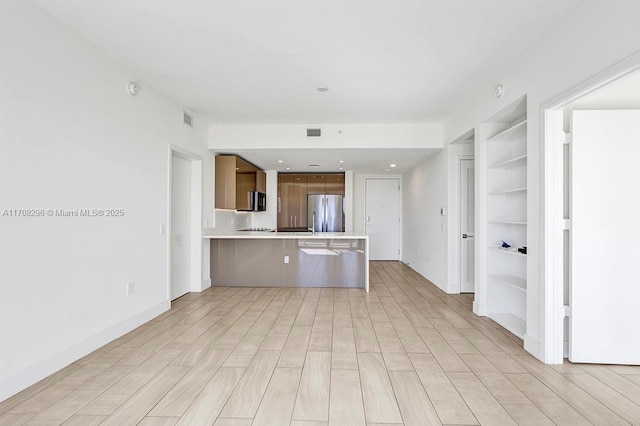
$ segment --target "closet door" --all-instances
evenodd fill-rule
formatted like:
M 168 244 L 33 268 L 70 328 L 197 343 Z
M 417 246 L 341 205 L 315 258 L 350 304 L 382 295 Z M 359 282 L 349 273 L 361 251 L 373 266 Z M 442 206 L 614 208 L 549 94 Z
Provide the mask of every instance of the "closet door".
M 637 163 L 640 156 L 640 110 L 598 111 L 574 111 L 573 120 L 571 207 L 571 262 L 569 359 L 574 362 L 617 364 L 640 364 L 640 341 L 638 328 L 640 324 L 640 287 L 637 270 L 640 259 L 640 168 Z

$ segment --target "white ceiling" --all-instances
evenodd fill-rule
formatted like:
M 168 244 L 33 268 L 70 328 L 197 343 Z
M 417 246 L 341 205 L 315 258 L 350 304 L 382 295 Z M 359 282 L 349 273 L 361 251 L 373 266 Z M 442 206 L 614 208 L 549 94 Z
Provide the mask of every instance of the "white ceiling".
M 284 172 L 341 172 L 340 165 L 346 170 L 362 173 L 393 174 L 402 174 L 419 164 L 438 151 L 440 149 L 294 149 L 241 149 L 216 151 L 216 153 L 230 153 L 239 155 L 264 170 L 276 170 Z M 308 167 L 312 164 L 318 165 L 320 167 Z M 396 167 L 390 167 L 390 164 L 396 164 Z M 280 164 L 278 160 L 284 161 Z
M 636 71 L 626 76 L 622 77 L 591 93 L 580 98 L 569 105 L 567 109 L 571 110 L 576 109 L 640 109 L 640 71 Z
M 553 26 L 561 23 L 565 15 L 585 0 L 268 0 L 117 0 L 99 1 L 77 0 L 33 0 L 40 6 L 80 35 L 138 75 L 142 85 L 151 84 L 191 110 L 208 116 L 213 123 L 299 123 L 400 123 L 437 121 L 464 99 L 465 91 L 480 84 L 494 84 L 499 72 Z M 321 93 L 315 89 L 320 86 L 329 86 L 329 92 Z

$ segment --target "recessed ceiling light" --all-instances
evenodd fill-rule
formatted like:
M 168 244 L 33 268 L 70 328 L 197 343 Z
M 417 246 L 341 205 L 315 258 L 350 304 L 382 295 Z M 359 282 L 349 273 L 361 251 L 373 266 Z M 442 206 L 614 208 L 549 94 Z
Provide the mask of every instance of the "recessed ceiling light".
M 276 161 L 279 163 L 283 163 L 285 161 L 281 160 Z
M 344 163 L 344 161 L 343 160 L 339 160 L 339 163 Z
M 317 88 L 317 90 L 320 92 L 326 92 L 330 89 L 326 86 L 322 86 Z
M 285 170 L 291 170 L 291 168 L 290 167 L 286 167 Z
M 391 168 L 394 168 L 398 165 L 394 163 L 389 165 Z
M 342 166 L 340 166 L 339 169 L 342 170 L 345 168 Z

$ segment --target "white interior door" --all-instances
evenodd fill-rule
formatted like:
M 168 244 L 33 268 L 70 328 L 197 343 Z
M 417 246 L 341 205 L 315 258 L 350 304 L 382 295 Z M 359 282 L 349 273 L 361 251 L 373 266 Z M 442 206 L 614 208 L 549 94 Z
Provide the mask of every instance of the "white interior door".
M 399 231 L 400 227 L 399 200 L 399 179 L 367 179 L 365 192 L 366 206 L 366 233 L 369 237 L 370 260 L 399 260 Z
M 572 194 L 571 267 L 570 302 L 571 306 L 569 359 L 574 362 L 624 364 L 640 364 L 640 341 L 637 328 L 640 323 L 640 310 L 638 306 L 638 278 L 636 268 L 640 259 L 640 229 L 638 225 L 638 214 L 640 210 L 640 169 L 637 164 L 640 153 L 640 111 L 619 110 L 615 111 L 575 111 L 573 115 L 572 169 L 571 190 Z
M 474 180 L 474 160 L 468 159 L 460 160 L 460 231 L 460 289 L 461 293 L 475 293 L 475 247 L 474 243 L 475 229 L 475 203 Z
M 191 255 L 190 250 L 191 183 L 191 162 L 175 155 L 172 155 L 171 194 L 171 277 L 170 291 L 171 301 L 189 292 Z

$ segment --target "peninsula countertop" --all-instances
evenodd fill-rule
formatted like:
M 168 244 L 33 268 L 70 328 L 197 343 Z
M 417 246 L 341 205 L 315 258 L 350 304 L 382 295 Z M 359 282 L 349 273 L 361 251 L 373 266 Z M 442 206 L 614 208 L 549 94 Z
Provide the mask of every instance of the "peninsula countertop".
M 368 239 L 367 235 L 359 233 L 345 232 L 317 232 L 314 234 L 311 232 L 279 232 L 257 231 L 224 231 L 206 230 L 202 237 L 206 239 L 364 239 Z

